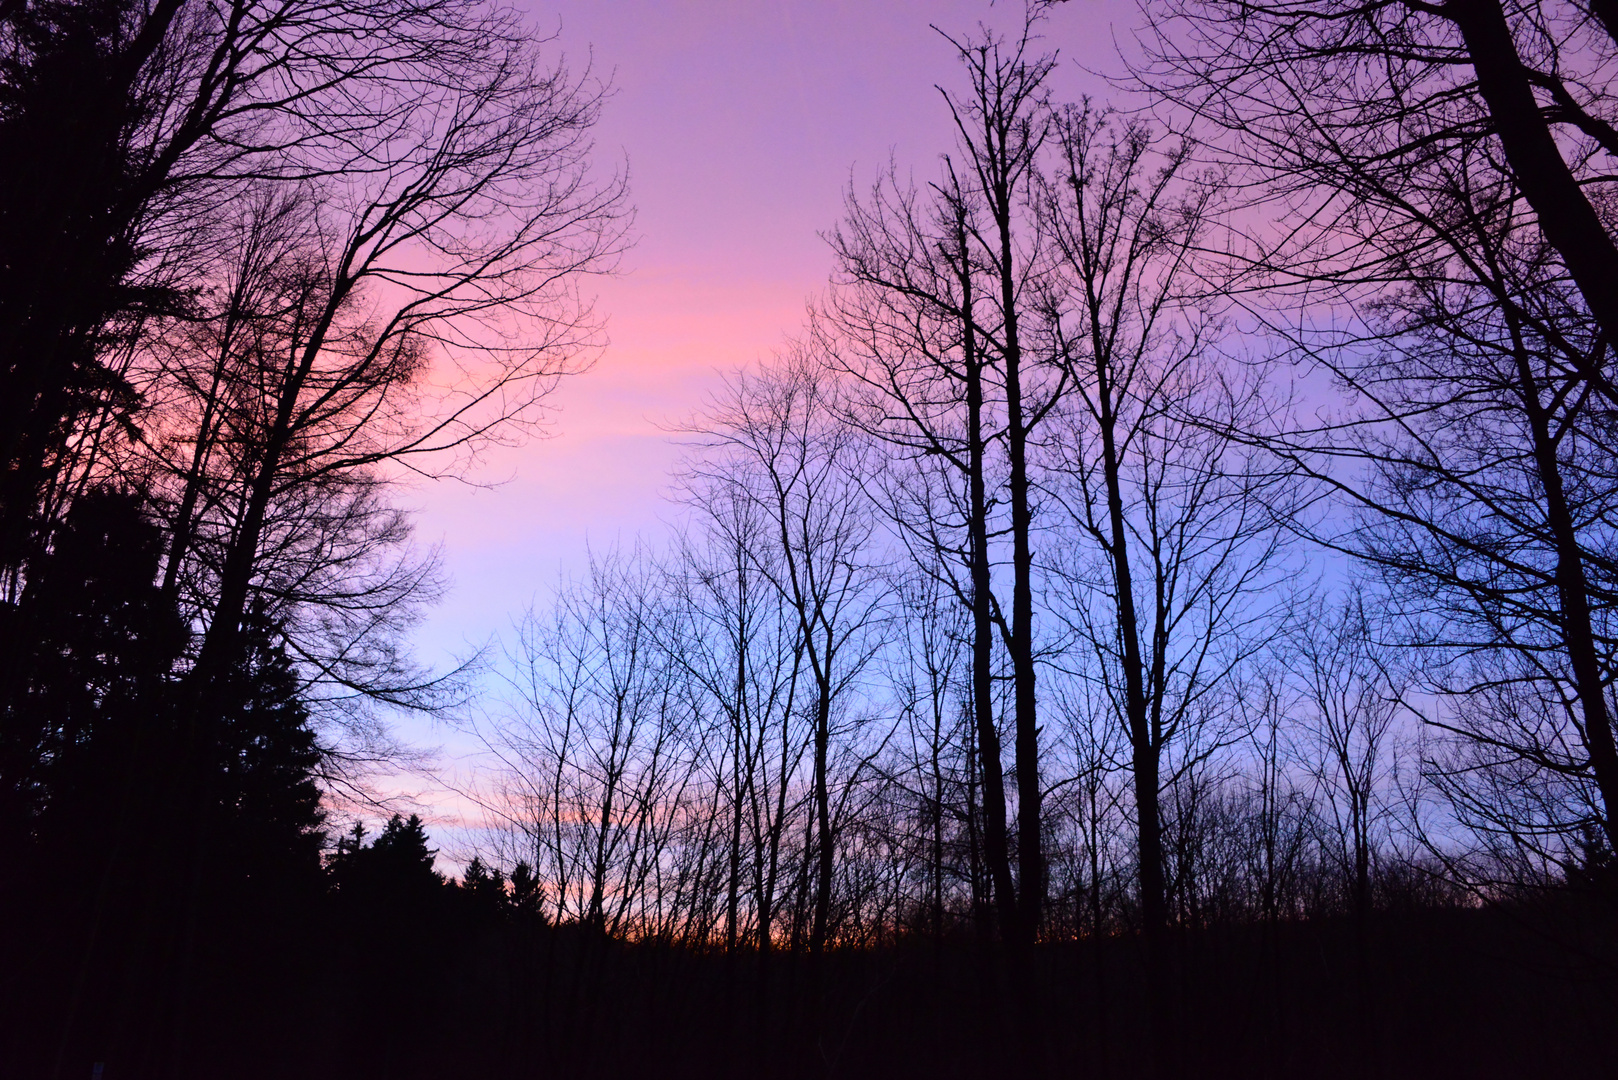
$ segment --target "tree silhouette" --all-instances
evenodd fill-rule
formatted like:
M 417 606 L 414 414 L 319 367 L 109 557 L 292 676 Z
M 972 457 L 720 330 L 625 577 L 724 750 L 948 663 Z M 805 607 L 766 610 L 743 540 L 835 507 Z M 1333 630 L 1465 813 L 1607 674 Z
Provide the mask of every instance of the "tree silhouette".
M 140 155 L 129 138 L 145 117 L 137 75 L 179 4 L 161 3 L 143 27 L 126 0 L 7 5 L 0 21 L 0 39 L 7 47 L 0 68 L 0 159 L 14 164 L 0 170 L 0 573 L 5 596 L 15 598 L 22 562 L 39 554 L 48 537 L 39 530 L 50 503 L 61 504 L 60 475 L 74 452 L 68 441 L 86 415 L 104 408 L 126 418 L 139 402 L 120 372 L 130 331 L 142 310 L 171 308 L 179 297 L 163 289 L 142 287 L 131 276 L 142 255 L 133 231 L 143 197 Z

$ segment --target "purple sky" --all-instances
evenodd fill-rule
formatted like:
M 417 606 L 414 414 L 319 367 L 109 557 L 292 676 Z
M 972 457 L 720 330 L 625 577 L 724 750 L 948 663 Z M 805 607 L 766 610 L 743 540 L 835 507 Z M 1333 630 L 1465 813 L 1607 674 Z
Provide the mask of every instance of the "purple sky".
M 599 309 L 608 316 L 611 344 L 593 371 L 569 380 L 556 395 L 552 437 L 494 457 L 478 479 L 506 481 L 486 491 L 446 483 L 414 494 L 421 540 L 442 542 L 454 589 L 417 635 L 421 658 L 433 664 L 505 630 L 535 595 L 542 598 L 562 568 L 580 564 L 587 541 L 600 547 L 656 528 L 678 448 L 665 428 L 700 406 L 716 375 L 766 355 L 801 325 L 805 301 L 824 286 L 832 261 L 819 233 L 836 224 L 850 175 L 864 188 L 891 157 L 926 182 L 952 135 L 935 84 L 960 87 L 958 64 L 929 22 L 956 34 L 984 22 L 1012 31 L 1020 23 L 1022 4 L 973 0 L 749 0 L 690 0 L 679 2 L 564 0 L 531 7 L 541 27 L 561 26 L 560 44 L 576 69 L 588 57 L 617 90 L 596 133 L 600 164 L 630 167 L 637 242 L 619 277 L 599 283 Z M 1116 70 L 1113 32 L 1126 39 L 1137 18 L 1132 0 L 1071 0 L 1044 25 L 1047 44 L 1059 48 L 1065 62 L 1055 89 L 1064 97 L 1108 94 L 1104 83 L 1078 66 Z

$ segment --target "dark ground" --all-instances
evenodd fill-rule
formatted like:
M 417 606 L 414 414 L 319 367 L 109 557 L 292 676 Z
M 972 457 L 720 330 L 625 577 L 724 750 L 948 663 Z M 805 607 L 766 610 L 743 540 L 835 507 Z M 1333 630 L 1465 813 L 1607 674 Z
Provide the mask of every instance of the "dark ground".
M 705 953 L 652 943 L 623 943 L 576 926 L 551 928 L 532 915 L 481 905 L 454 888 L 433 900 L 359 909 L 329 896 L 298 924 L 268 909 L 244 914 L 243 934 L 220 939 L 194 956 L 187 1022 L 179 1028 L 152 978 L 92 979 L 65 1040 L 62 1023 L 75 972 L 47 956 L 46 939 L 11 940 L 10 980 L 3 1076 L 89 1078 L 94 1060 L 106 1060 L 103 1080 L 140 1076 L 365 1078 L 868 1077 L 985 1077 L 1016 1073 L 1001 1051 L 1009 1030 L 994 954 L 967 941 L 908 940 L 882 949 L 833 951 L 823 960 L 818 1010 L 807 956 Z M 1611 907 L 1562 897 L 1528 906 L 1381 912 L 1368 925 L 1363 999 L 1355 925 L 1347 919 L 1222 928 L 1177 937 L 1174 1073 L 1185 1077 L 1478 1078 L 1596 1074 L 1614 1057 L 1618 992 Z M 1140 949 L 1131 937 L 1047 947 L 1037 957 L 1045 1064 L 1030 1076 L 1128 1078 L 1147 1075 L 1149 1045 Z M 166 1055 L 177 1033 L 188 1067 Z M 146 996 L 120 1001 L 120 986 Z

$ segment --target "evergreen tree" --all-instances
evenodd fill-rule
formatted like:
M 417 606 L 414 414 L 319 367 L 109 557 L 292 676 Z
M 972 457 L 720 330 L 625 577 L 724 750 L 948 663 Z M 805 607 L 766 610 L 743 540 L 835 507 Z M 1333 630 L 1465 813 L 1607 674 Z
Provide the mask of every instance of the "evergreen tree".
M 155 585 L 162 538 L 133 494 L 95 490 L 76 501 L 47 558 L 40 562 L 18 604 L 0 604 L 0 795 L 8 841 L 97 848 L 114 804 L 128 810 L 143 788 L 160 780 L 173 733 L 164 722 L 174 669 L 188 638 L 183 622 Z
M 244 655 L 229 673 L 225 697 L 230 709 L 221 719 L 215 746 L 221 827 L 229 833 L 232 847 L 267 872 L 273 861 L 299 873 L 317 873 L 324 840 L 320 790 L 314 778 L 323 754 L 309 725 L 309 712 L 298 696 L 299 681 L 283 645 L 275 637 L 273 624 L 257 613 L 246 626 Z
M 512 888 L 511 895 L 511 905 L 518 914 L 525 916 L 536 916 L 540 914 L 541 893 L 538 880 L 532 868 L 527 862 L 519 861 L 513 869 L 510 878 Z
M 433 868 L 437 851 L 429 847 L 425 827 L 419 816 L 413 813 L 407 819 L 395 813 L 370 845 L 361 847 L 364 830 L 357 824 L 331 861 L 329 874 L 346 916 L 386 933 L 396 925 L 407 924 L 411 916 L 435 909 L 446 890 L 446 879 Z
M 508 894 L 505 875 L 499 867 L 490 868 L 485 866 L 480 857 L 475 857 L 464 871 L 460 884 L 460 891 L 474 917 L 483 920 L 497 918 L 505 913 L 511 904 L 511 898 Z
M 321 757 L 295 673 L 270 621 L 254 618 L 242 660 L 220 681 L 217 712 L 197 713 L 180 684 L 189 634 L 171 599 L 156 584 L 163 539 L 136 494 L 98 489 L 78 498 L 43 556 L 34 561 L 21 599 L 0 605 L 0 821 L 16 873 L 4 876 L 0 962 L 28 992 L 0 1003 L 9 1030 L 0 1032 L 0 1059 L 25 1063 L 54 1058 L 118 1061 L 125 1072 L 168 1069 L 199 1038 L 244 1047 L 272 1045 L 271 1032 L 307 1001 L 314 946 L 313 923 L 322 892 L 320 792 L 315 779 Z
M 16 595 L 21 567 L 41 555 L 45 542 L 41 515 L 64 459 L 72 456 L 71 436 L 85 417 L 105 407 L 127 417 L 138 400 L 108 355 L 144 311 L 175 308 L 178 298 L 172 291 L 141 286 L 132 276 L 140 255 L 133 235 L 149 193 L 141 159 L 131 140 L 150 110 L 139 85 L 140 71 L 180 5 L 167 0 L 146 14 L 126 0 L 48 0 L 0 6 L 0 161 L 28 166 L 0 168 L 0 595 Z
M 424 825 L 417 814 L 406 818 L 394 814 L 371 844 L 362 846 L 364 831 L 357 825 L 340 845 L 330 864 L 334 905 L 341 932 L 337 939 L 341 951 L 333 959 L 333 986 L 367 988 L 353 1001 L 352 1024 L 342 1034 L 341 1075 L 402 1077 L 428 1075 L 420 1044 L 421 1032 L 418 995 L 422 987 L 443 985 L 449 980 L 455 952 L 453 910 L 446 879 L 434 869 L 435 850 L 429 847 Z

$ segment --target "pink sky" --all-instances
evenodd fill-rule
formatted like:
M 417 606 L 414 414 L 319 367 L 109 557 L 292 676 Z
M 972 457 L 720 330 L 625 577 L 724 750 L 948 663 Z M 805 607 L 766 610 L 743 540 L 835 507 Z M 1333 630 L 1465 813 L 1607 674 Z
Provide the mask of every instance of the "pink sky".
M 608 318 L 611 344 L 593 371 L 567 381 L 557 394 L 552 437 L 497 456 L 479 478 L 506 482 L 486 491 L 446 483 L 414 494 L 421 540 L 442 542 L 454 589 L 417 635 L 421 659 L 436 664 L 506 628 L 534 597 L 543 597 L 563 568 L 580 564 L 587 541 L 601 547 L 657 528 L 678 447 L 665 427 L 699 407 L 720 372 L 765 356 L 800 326 L 806 300 L 822 288 L 833 265 L 819 233 L 836 225 L 850 176 L 866 187 L 891 156 L 923 182 L 933 176 L 938 154 L 950 146 L 949 122 L 934 84 L 959 87 L 958 66 L 930 23 L 958 33 L 982 21 L 1012 30 L 1021 21 L 1021 4 L 975 0 L 686 0 L 682 2 L 564 0 L 530 6 L 541 27 L 561 26 L 560 44 L 576 69 L 588 55 L 617 90 L 596 133 L 600 166 L 629 163 L 637 240 L 620 277 L 600 282 L 598 306 Z M 1056 88 L 1063 96 L 1106 95 L 1106 85 L 1077 66 L 1115 70 L 1113 32 L 1123 39 L 1137 20 L 1131 0 L 1071 0 L 1045 26 L 1046 39 L 1067 61 Z

